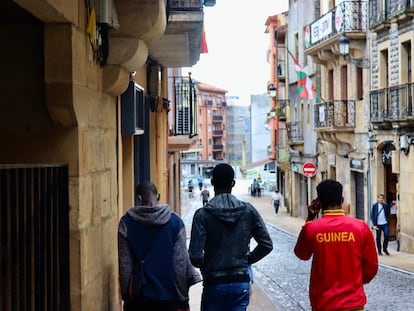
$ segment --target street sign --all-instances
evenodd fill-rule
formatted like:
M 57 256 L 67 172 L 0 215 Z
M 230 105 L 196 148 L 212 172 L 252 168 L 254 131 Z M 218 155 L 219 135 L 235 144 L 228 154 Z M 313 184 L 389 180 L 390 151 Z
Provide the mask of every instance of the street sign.
M 302 169 L 303 174 L 308 177 L 312 177 L 316 174 L 317 170 L 316 165 L 313 163 L 311 162 L 307 162 L 303 164 Z

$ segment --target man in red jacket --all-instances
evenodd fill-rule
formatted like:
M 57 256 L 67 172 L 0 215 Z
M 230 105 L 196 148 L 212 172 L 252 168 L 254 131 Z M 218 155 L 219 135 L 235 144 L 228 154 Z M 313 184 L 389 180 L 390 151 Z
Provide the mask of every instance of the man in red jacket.
M 297 257 L 303 260 L 308 260 L 313 255 L 310 282 L 310 299 L 313 311 L 342 310 L 363 310 L 367 300 L 362 284 L 370 283 L 378 271 L 378 260 L 375 243 L 371 232 L 367 224 L 360 220 L 346 215 L 342 207 L 342 186 L 339 182 L 332 180 L 324 180 L 316 188 L 318 197 L 308 207 L 308 218 L 299 235 L 294 251 Z M 323 215 L 320 219 L 314 220 L 321 209 Z

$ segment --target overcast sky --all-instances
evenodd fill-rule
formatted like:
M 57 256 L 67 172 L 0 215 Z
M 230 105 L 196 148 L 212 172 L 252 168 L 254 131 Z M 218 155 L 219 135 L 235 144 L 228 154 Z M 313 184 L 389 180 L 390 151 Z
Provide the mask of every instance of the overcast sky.
M 288 10 L 288 0 L 260 0 L 256 1 L 238 0 L 216 0 L 216 6 L 204 8 L 204 19 L 208 49 L 208 53 L 200 55 L 198 63 L 191 68 L 185 68 L 184 73 L 191 71 L 195 80 L 227 90 L 227 95 L 239 96 L 241 104 L 249 104 L 251 94 L 265 94 L 267 83 L 270 77 L 270 69 L 266 59 L 266 54 L 269 44 L 269 36 L 265 32 L 265 22 L 268 17 Z

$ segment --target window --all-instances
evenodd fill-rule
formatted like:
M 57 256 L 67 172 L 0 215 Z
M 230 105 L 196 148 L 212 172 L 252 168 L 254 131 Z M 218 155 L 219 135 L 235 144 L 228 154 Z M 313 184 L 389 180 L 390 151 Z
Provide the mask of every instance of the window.
M 211 132 L 211 124 L 208 124 L 208 132 Z
M 211 117 L 211 109 L 208 109 L 208 117 Z
M 345 65 L 346 66 L 341 66 L 340 72 L 341 76 L 340 75 L 341 83 L 341 100 L 347 100 L 348 98 L 348 92 L 347 85 L 348 87 L 347 74 L 347 66 Z
M 334 77 L 333 70 L 329 70 L 328 75 L 328 100 L 333 100 L 334 98 Z

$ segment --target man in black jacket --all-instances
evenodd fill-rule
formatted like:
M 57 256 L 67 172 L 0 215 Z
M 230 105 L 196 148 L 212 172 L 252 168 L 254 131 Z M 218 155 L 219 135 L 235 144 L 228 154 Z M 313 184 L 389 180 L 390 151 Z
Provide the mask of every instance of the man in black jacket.
M 248 266 L 255 263 L 270 253 L 273 248 L 272 241 L 262 218 L 256 209 L 249 203 L 241 201 L 230 193 L 235 183 L 234 178 L 234 172 L 231 166 L 227 164 L 219 164 L 213 170 L 211 183 L 214 187 L 215 197 L 208 202 L 204 207 L 196 211 L 193 219 L 189 249 L 190 259 L 193 265 L 200 268 L 203 278 L 203 290 L 201 304 L 201 310 L 205 311 L 246 310 L 249 303 L 250 280 Z M 257 242 L 257 246 L 250 252 L 249 248 L 251 237 Z
M 376 230 L 376 242 L 379 255 L 382 255 L 381 246 L 381 238 L 382 232 L 384 233 L 383 250 L 386 255 L 390 255 L 387 249 L 388 245 L 389 237 L 389 223 L 390 209 L 387 203 L 384 202 L 384 194 L 379 194 L 377 198 L 377 203 L 374 204 L 372 208 L 371 218 L 374 230 Z

